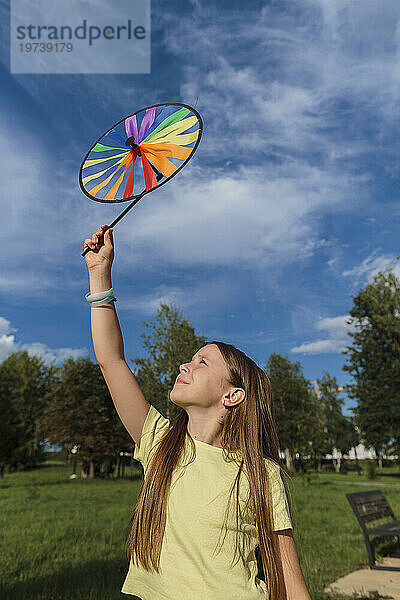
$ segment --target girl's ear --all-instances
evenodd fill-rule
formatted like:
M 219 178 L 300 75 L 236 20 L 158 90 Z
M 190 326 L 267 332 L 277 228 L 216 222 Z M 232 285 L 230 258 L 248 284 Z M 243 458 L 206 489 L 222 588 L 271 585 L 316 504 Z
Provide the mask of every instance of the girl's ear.
M 244 400 L 245 396 L 245 391 L 241 388 L 235 388 L 237 389 L 232 389 L 230 393 L 229 391 L 224 397 L 228 406 L 234 406 L 239 404 Z

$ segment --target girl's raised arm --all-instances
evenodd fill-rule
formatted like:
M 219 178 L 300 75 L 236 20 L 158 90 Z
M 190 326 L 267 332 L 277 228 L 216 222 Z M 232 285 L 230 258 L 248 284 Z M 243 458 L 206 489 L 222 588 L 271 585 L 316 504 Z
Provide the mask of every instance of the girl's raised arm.
M 139 444 L 142 430 L 150 405 L 145 398 L 132 372 L 125 361 L 123 338 L 114 303 L 110 302 L 96 306 L 91 306 L 91 329 L 95 355 L 109 390 L 117 412 L 123 424 L 134 441 Z M 88 267 L 90 286 L 90 295 L 112 289 L 111 276 L 111 268 L 114 256 L 114 248 L 112 234 L 112 230 L 107 229 L 103 237 L 104 229 L 108 226 L 104 225 L 91 237 L 85 240 L 84 247 L 88 246 L 93 250 L 85 255 L 85 260 Z

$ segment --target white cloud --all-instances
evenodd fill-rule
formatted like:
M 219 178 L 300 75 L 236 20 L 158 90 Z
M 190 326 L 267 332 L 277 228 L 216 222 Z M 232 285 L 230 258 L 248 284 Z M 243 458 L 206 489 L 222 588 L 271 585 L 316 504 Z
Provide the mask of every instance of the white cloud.
M 291 349 L 291 351 L 295 353 L 312 354 L 332 353 L 336 353 L 340 352 L 344 350 L 345 346 L 343 346 L 341 341 L 335 340 L 328 340 L 320 340 L 315 342 L 305 343 Z
M 268 265 L 282 265 L 308 257 L 327 242 L 318 236 L 319 211 L 325 208 L 330 209 L 335 204 L 345 208 L 352 182 L 344 176 L 339 184 L 335 177 L 322 176 L 318 169 L 303 165 L 300 172 L 296 169 L 268 165 L 246 168 L 239 164 L 234 172 L 225 172 L 221 169 L 206 169 L 194 165 L 180 177 L 179 185 L 172 182 L 169 190 L 143 199 L 143 204 L 132 219 L 116 234 L 115 243 L 125 249 L 118 259 L 126 270 L 133 261 L 144 264 L 168 264 L 186 267 L 202 265 L 247 266 L 255 270 L 261 269 Z
M 11 322 L 3 317 L 0 317 L 0 336 L 4 336 L 9 333 L 18 331 L 18 329 L 11 327 Z
M 160 303 L 169 304 L 174 303 L 179 311 L 187 307 L 188 302 L 190 299 L 190 294 L 185 290 L 176 286 L 159 285 L 156 289 L 141 295 L 135 296 L 131 299 L 125 298 L 118 301 L 119 307 L 123 310 L 130 310 L 133 312 L 139 312 L 146 316 L 154 315 L 160 306 Z
M 45 363 L 49 363 L 54 360 L 57 365 L 62 364 L 66 359 L 71 358 L 75 360 L 79 358 L 88 356 L 88 349 L 84 347 L 82 348 L 50 348 L 44 344 L 39 342 L 35 342 L 28 344 L 18 344 L 18 350 L 26 350 L 30 356 L 37 355 L 43 359 Z
M 0 362 L 4 360 L 7 356 L 16 350 L 15 336 L 10 334 L 17 331 L 17 329 L 12 327 L 10 321 L 4 318 L 5 317 L 0 317 Z
M 64 362 L 68 358 L 76 359 L 82 356 L 87 356 L 88 352 L 87 348 L 59 348 L 53 349 L 40 342 L 27 343 L 23 343 L 16 341 L 15 336 L 10 332 L 18 332 L 17 328 L 12 327 L 10 321 L 3 317 L 0 317 L 0 362 L 2 362 L 11 354 L 18 351 L 27 351 L 30 356 L 37 355 L 41 357 L 46 364 L 50 363 L 53 359 L 57 365 Z
M 379 249 L 375 250 L 366 258 L 362 262 L 351 269 L 343 271 L 343 276 L 353 278 L 353 285 L 357 285 L 365 280 L 370 282 L 377 273 L 382 271 L 383 272 L 387 271 L 389 268 L 393 268 L 393 273 L 398 277 L 400 277 L 400 267 L 399 262 L 394 255 L 388 254 L 379 254 Z
M 350 341 L 348 333 L 353 330 L 353 326 L 348 324 L 349 315 L 343 315 L 331 318 L 325 318 L 321 319 L 315 324 L 315 328 L 319 331 L 324 331 L 328 335 L 325 339 L 304 343 L 299 346 L 292 348 L 291 351 L 295 353 L 310 354 L 335 353 L 341 352 L 349 345 Z
M 200 280 L 196 277 L 188 278 L 184 285 L 160 285 L 146 293 L 129 298 L 128 294 L 118 302 L 120 309 L 130 311 L 135 315 L 138 311 L 146 316 L 154 315 L 161 302 L 167 304 L 174 303 L 179 311 L 187 314 L 195 306 L 197 316 L 209 316 L 211 306 L 214 313 L 220 310 L 228 311 L 231 304 L 234 305 L 236 298 L 241 292 L 239 281 L 227 274 Z
M 374 3 L 366 3 L 361 13 L 357 3 L 306 0 L 298 2 L 295 12 L 268 5 L 259 11 L 249 9 L 239 17 L 236 13 L 200 6 L 188 17 L 165 15 L 167 47 L 179 57 L 184 45 L 187 55 L 195 58 L 185 66 L 186 81 L 181 88 L 182 99 L 199 100 L 199 108 L 212 125 L 207 132 L 218 155 L 230 153 L 233 147 L 243 154 L 244 149 L 253 154 L 258 150 L 275 153 L 277 157 L 298 160 L 307 152 L 313 157 L 318 152 L 319 164 L 336 161 L 338 172 L 351 168 L 355 157 L 376 149 L 367 134 L 363 135 L 358 123 L 372 114 L 380 135 L 388 131 L 399 114 L 398 95 L 400 84 L 399 50 L 400 46 L 399 5 L 395 2 L 385 2 L 385 9 Z
M 76 295 L 79 289 L 86 287 L 87 271 L 84 259 L 79 255 L 83 248 L 83 240 L 90 235 L 97 225 L 105 222 L 116 211 L 115 206 L 106 208 L 98 203 L 89 203 L 78 190 L 77 173 L 64 163 L 57 164 L 57 159 L 50 154 L 28 127 L 22 127 L 18 123 L 5 122 L 4 117 L 0 122 L 0 135 L 8 144 L 0 149 L 0 159 L 5 175 L 2 185 L 3 200 L 7 208 L 7 219 L 2 228 L 2 270 L 0 276 L 0 291 L 5 295 L 15 297 L 17 302 L 26 302 L 26 293 L 32 299 L 41 299 L 50 302 L 57 302 L 56 298 L 65 293 L 65 286 Z M 21 156 L 21 138 L 26 146 L 35 151 Z M 70 274 L 70 268 L 81 268 L 81 279 Z
M 349 318 L 348 314 L 335 317 L 331 318 L 324 318 L 319 320 L 316 325 L 316 329 L 321 330 L 326 330 L 331 336 L 336 337 L 342 337 L 347 331 L 348 326 L 347 322 Z

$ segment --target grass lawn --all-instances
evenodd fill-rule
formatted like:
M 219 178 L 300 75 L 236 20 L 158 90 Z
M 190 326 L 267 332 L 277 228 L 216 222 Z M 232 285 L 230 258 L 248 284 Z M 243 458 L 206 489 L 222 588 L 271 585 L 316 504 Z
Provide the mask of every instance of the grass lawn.
M 119 593 L 129 565 L 126 543 L 129 532 L 129 523 L 141 483 L 141 471 L 135 469 L 135 479 L 90 480 L 70 479 L 71 467 L 60 459 L 49 461 L 39 469 L 27 472 L 7 474 L 0 481 L 0 557 L 0 599 L 5 600 L 105 600 L 135 598 Z M 338 578 L 368 564 L 362 533 L 344 494 L 375 488 L 341 485 L 340 481 L 367 481 L 366 476 L 355 473 L 340 474 L 324 473 L 317 474 L 310 485 L 305 486 L 301 478 L 296 476 L 290 480 L 290 488 L 294 504 L 295 529 L 294 534 L 303 572 L 313 600 L 327 600 L 331 597 L 323 593 L 323 588 Z M 399 466 L 385 469 L 373 482 L 400 484 Z M 400 516 L 400 488 L 382 488 L 396 515 Z M 394 550 L 395 544 L 388 538 L 376 539 L 376 557 Z M 338 596 L 336 600 L 350 600 Z

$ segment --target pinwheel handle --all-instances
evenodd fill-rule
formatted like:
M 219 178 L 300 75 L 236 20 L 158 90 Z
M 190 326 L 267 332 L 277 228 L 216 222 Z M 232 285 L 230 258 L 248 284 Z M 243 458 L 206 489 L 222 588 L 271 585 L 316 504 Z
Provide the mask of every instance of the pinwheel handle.
M 113 228 L 134 205 L 139 201 L 146 191 L 145 189 L 138 197 L 134 199 L 132 203 L 117 217 L 111 224 L 107 226 L 103 233 L 103 237 L 105 235 L 104 234 L 109 228 Z M 89 247 L 87 247 L 81 254 L 82 258 L 83 257 L 92 249 Z

